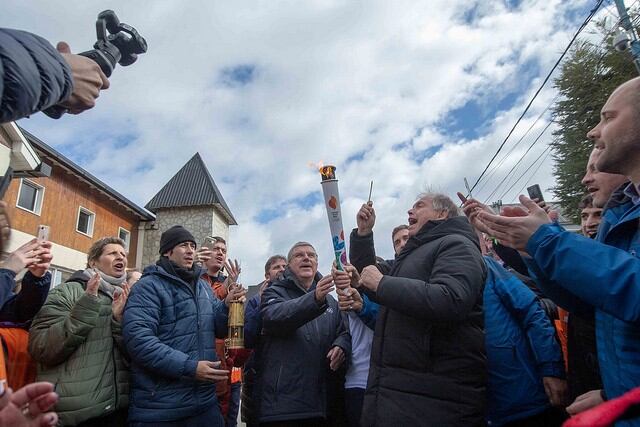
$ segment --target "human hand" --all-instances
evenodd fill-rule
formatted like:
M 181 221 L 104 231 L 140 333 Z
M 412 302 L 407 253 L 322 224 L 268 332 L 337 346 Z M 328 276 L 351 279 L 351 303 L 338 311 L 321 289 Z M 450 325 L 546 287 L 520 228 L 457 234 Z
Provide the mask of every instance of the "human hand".
M 329 365 L 331 370 L 335 371 L 341 366 L 345 359 L 345 355 L 343 349 L 337 346 L 330 349 L 326 357 L 329 359 Z
M 360 284 L 372 291 L 376 292 L 379 284 L 383 276 L 376 266 L 371 265 L 364 268 L 361 273 Z
M 543 377 L 543 383 L 546 394 L 552 406 L 561 407 L 566 406 L 568 399 L 569 393 L 567 381 L 563 379 L 555 377 Z
M 237 301 L 244 302 L 247 291 L 241 284 L 235 284 L 230 287 L 226 297 L 224 301 L 227 306 L 228 307 L 232 302 Z
M 7 206 L 6 202 L 0 200 L 0 250 L 4 250 L 4 246 L 8 241 L 10 237 L 11 233 L 10 222 L 8 214 L 6 210 Z
M 213 251 L 209 248 L 205 246 L 203 246 L 196 250 L 195 258 L 197 263 L 205 263 L 210 260 L 213 256 Z
M 100 275 L 96 272 L 93 277 L 91 277 L 87 283 L 85 291 L 86 294 L 92 296 L 97 297 L 100 283 Z
M 37 259 L 34 263 L 28 266 L 28 268 L 32 275 L 36 277 L 43 277 L 49 268 L 53 257 L 51 251 L 52 243 L 48 241 L 39 241 L 39 247 L 33 252 Z
M 488 206 L 482 203 L 475 199 L 471 198 L 467 199 L 462 193 L 458 192 L 457 194 L 460 199 L 463 203 L 463 211 L 465 215 L 473 226 L 475 228 L 481 232 L 487 233 L 486 228 L 483 223 L 478 220 L 478 214 L 483 211 L 488 212 L 486 213 L 494 214 L 494 211 Z
M 356 221 L 357 219 L 357 234 L 362 237 L 371 233 L 375 224 L 376 215 L 373 206 L 373 202 L 370 202 L 363 204 L 357 214 Z
M 122 321 L 123 312 L 130 290 L 130 286 L 125 282 L 120 288 L 116 288 L 114 292 L 113 300 L 112 305 L 112 314 L 114 319 L 118 322 Z
M 226 284 L 228 288 L 236 284 L 239 276 L 241 273 L 241 269 L 240 264 L 237 259 L 232 262 L 225 260 L 225 269 L 227 273 L 227 277 Z
M 200 381 L 213 382 L 227 381 L 231 372 L 227 370 L 219 369 L 222 363 L 219 361 L 198 361 L 197 365 L 196 374 L 195 378 Z
M 58 402 L 58 395 L 54 392 L 54 388 L 53 384 L 46 382 L 39 382 L 29 384 L 17 390 L 15 394 L 9 387 L 0 398 L 0 425 L 4 426 L 21 427 L 45 427 L 57 425 L 58 417 L 55 412 L 47 412 Z
M 99 95 L 101 90 L 108 89 L 110 85 L 109 81 L 97 63 L 91 59 L 80 55 L 72 54 L 69 45 L 65 42 L 58 42 L 57 49 L 68 64 L 72 71 L 73 83 L 73 91 L 70 97 L 59 105 L 68 109 L 69 114 L 78 114 L 95 106 L 95 102 Z
M 350 264 L 344 264 L 343 266 L 344 270 L 337 270 L 334 263 L 332 266 L 332 275 L 336 288 L 342 290 L 351 287 L 355 288 L 359 287 L 360 276 L 356 268 Z
M 12 271 L 17 274 L 23 269 L 34 264 L 39 261 L 36 251 L 39 246 L 37 239 L 32 239 L 8 255 L 7 259 L 3 263 L 2 267 Z
M 546 212 L 527 197 L 520 195 L 520 201 L 524 208 L 520 207 L 511 207 L 503 209 L 503 215 L 500 216 L 481 211 L 478 215 L 478 219 L 486 229 L 486 233 L 493 237 L 497 238 L 501 244 L 522 251 L 526 251 L 526 245 L 532 235 L 537 231 L 540 226 L 551 222 Z
M 315 290 L 315 299 L 318 304 L 324 304 L 326 300 L 326 296 L 332 291 L 334 290 L 334 284 L 332 275 L 327 275 L 318 281 Z
M 572 416 L 592 408 L 603 403 L 602 390 L 598 389 L 599 390 L 592 390 L 579 396 L 575 399 L 573 403 L 566 408 L 567 413 Z
M 344 294 L 338 294 L 338 306 L 341 311 L 353 311 L 359 313 L 363 308 L 363 300 L 361 295 L 355 288 L 349 288 L 345 290 Z

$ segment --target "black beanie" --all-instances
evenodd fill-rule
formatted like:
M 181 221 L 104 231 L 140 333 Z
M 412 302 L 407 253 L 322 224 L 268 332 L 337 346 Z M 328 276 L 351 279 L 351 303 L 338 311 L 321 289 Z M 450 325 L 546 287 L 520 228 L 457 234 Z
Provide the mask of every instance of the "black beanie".
M 183 227 L 179 225 L 175 225 L 162 233 L 160 241 L 160 248 L 159 252 L 161 256 L 162 255 L 169 251 L 179 244 L 186 242 L 191 242 L 196 243 L 195 239 L 191 233 Z

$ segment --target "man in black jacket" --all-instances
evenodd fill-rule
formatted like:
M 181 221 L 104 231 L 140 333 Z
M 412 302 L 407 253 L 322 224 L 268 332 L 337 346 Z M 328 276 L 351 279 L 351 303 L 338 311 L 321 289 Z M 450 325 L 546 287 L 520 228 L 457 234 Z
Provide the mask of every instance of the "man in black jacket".
M 318 260 L 314 247 L 305 242 L 298 242 L 292 247 L 287 256 L 288 266 L 283 275 L 263 292 L 261 307 L 263 334 L 261 341 L 260 367 L 257 381 L 260 425 L 275 426 L 331 426 L 331 415 L 327 409 L 331 400 L 329 379 L 330 371 L 336 371 L 349 355 L 351 348 L 350 336 L 344 324 L 336 301 L 329 293 L 334 289 L 333 280 L 330 275 L 324 278 L 317 272 Z
M 384 275 L 374 265 L 373 234 L 356 236 L 359 241 L 357 245 L 352 244 L 351 261 L 362 273 L 361 282 L 372 299 L 381 305 L 374 336 L 369 377 L 362 418 L 362 426 L 414 425 L 427 426 L 475 426 L 484 424 L 486 373 L 483 328 L 482 295 L 486 272 L 476 235 L 465 217 L 458 216 L 457 206 L 447 197 L 439 194 L 422 194 L 408 212 L 409 240 L 394 261 L 388 274 Z

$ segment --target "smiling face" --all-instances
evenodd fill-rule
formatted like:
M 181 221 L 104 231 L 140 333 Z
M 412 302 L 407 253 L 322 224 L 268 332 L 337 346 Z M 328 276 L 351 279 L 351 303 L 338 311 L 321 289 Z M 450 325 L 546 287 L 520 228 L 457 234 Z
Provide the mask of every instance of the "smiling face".
M 227 251 L 226 244 L 220 241 L 216 241 L 212 249 L 213 254 L 211 258 L 205 262 L 205 266 L 211 275 L 215 275 L 221 270 L 225 263 L 227 255 Z
M 598 208 L 604 207 L 614 191 L 628 179 L 623 175 L 600 172 L 595 166 L 601 154 L 601 149 L 595 148 L 592 152 L 588 160 L 586 173 L 581 181 L 593 198 L 593 205 Z
M 179 244 L 175 246 L 171 250 L 164 254 L 168 257 L 170 261 L 182 268 L 191 269 L 193 265 L 196 248 L 196 244 L 193 242 L 187 241 Z
M 595 207 L 586 207 L 581 210 L 581 231 L 583 235 L 590 238 L 594 238 L 597 232 L 598 227 L 601 221 L 601 217 L 603 209 Z
M 90 263 L 91 267 L 99 270 L 108 276 L 117 277 L 122 277 L 125 273 L 127 265 L 126 251 L 120 244 L 108 244 L 103 247 L 101 255 Z
M 306 281 L 314 278 L 317 271 L 318 263 L 317 253 L 312 246 L 298 246 L 292 251 L 289 261 L 289 268 L 296 277 L 302 281 Z
M 640 99 L 638 93 L 640 89 L 640 78 L 635 78 L 618 87 L 611 95 L 601 110 L 601 119 L 597 126 L 590 131 L 587 135 L 601 151 L 595 165 L 598 171 L 629 176 L 635 184 L 640 181 Z
M 428 197 L 422 197 L 415 202 L 413 206 L 408 212 L 408 222 L 409 226 L 408 231 L 408 236 L 411 237 L 415 236 L 422 227 L 429 221 L 443 219 L 447 217 L 447 211 L 438 211 L 433 208 L 432 198 Z

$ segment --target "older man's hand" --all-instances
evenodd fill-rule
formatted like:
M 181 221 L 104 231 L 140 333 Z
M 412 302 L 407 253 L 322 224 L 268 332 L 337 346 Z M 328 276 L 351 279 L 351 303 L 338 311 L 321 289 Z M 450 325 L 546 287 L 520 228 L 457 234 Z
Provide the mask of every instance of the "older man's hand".
M 496 215 L 483 211 L 478 214 L 477 220 L 482 223 L 483 227 L 489 235 L 498 239 L 501 244 L 522 251 L 526 251 L 526 245 L 533 234 L 537 231 L 540 226 L 551 222 L 546 212 L 534 202 L 528 198 L 521 195 L 520 200 L 525 209 L 519 208 L 511 208 L 503 210 L 503 216 Z
M 364 268 L 360 276 L 360 281 L 361 285 L 370 290 L 376 292 L 379 284 L 383 276 L 380 272 L 376 266 L 371 265 Z

